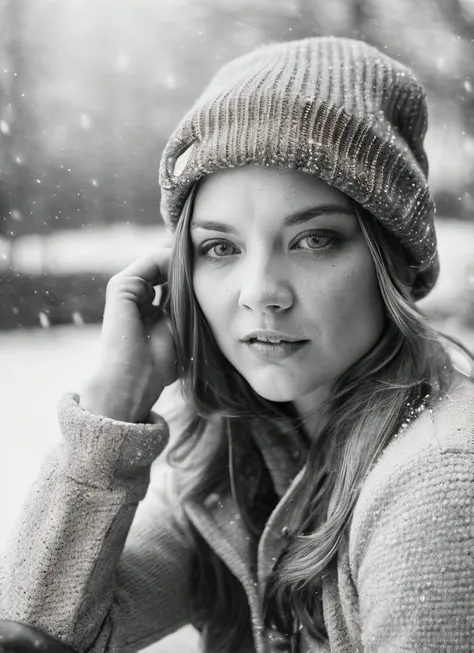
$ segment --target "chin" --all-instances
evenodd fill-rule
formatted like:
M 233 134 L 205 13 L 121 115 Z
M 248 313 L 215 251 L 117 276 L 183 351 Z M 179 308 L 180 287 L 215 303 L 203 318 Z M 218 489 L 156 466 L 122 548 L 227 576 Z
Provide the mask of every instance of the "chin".
M 263 381 L 264 380 L 247 379 L 248 383 L 259 396 L 269 401 L 277 403 L 291 402 L 298 398 L 302 393 L 298 387 L 289 380 L 277 378 L 274 374 L 273 378 Z
M 294 401 L 295 397 L 294 398 L 294 393 L 283 394 L 278 392 L 273 392 L 270 390 L 267 392 L 264 391 L 260 392 L 256 390 L 255 391 L 258 395 L 264 399 L 276 403 L 284 403 Z

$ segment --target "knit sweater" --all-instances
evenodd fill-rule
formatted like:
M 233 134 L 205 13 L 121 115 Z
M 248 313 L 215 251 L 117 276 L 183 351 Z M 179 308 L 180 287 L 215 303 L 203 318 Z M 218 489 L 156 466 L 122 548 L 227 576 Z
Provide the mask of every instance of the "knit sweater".
M 280 499 L 261 536 L 256 564 L 250 559 L 249 538 L 231 497 L 211 495 L 204 504 L 177 501 L 175 471 L 161 460 L 151 465 L 165 447 L 174 419 L 153 413 L 149 424 L 130 424 L 92 415 L 80 407 L 78 394 L 68 394 L 61 399 L 58 412 L 64 442 L 50 451 L 28 497 L 2 561 L 0 581 L 0 618 L 31 625 L 83 652 L 136 651 L 189 623 L 189 584 L 193 560 L 193 542 L 189 526 L 191 522 L 244 586 L 251 612 L 254 641 L 248 653 L 273 653 L 281 649 L 274 637 L 263 628 L 259 602 L 274 561 L 285 545 L 284 528 L 303 471 L 292 478 L 292 463 L 285 451 L 285 443 L 269 430 L 261 439 L 262 453 L 279 488 Z M 347 547 L 337 555 L 337 563 L 323 581 L 323 608 L 329 643 L 321 647 L 303 630 L 300 653 L 372 653 L 425 652 L 466 653 L 474 651 L 474 385 L 464 382 L 453 388 L 449 396 L 419 415 L 415 421 L 391 441 L 365 479 L 353 513 Z M 207 428 L 219 438 L 218 421 Z

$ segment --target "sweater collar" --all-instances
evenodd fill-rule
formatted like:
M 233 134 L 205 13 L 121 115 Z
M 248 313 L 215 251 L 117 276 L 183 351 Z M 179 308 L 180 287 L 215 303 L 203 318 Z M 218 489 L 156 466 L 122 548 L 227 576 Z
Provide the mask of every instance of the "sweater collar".
M 289 420 L 255 419 L 253 425 L 252 434 L 271 476 L 276 494 L 281 498 L 287 491 L 296 476 L 305 464 L 309 451 L 308 445 L 302 433 L 297 430 Z

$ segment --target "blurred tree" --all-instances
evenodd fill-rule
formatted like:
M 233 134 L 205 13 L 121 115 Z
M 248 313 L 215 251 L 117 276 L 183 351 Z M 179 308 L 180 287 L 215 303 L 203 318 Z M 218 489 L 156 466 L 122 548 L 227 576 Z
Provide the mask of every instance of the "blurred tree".
M 27 110 L 22 96 L 21 89 L 25 67 L 24 54 L 23 1 L 7 0 L 0 5 L 0 13 L 1 24 L 6 27 L 2 30 L 1 57 L 1 70 L 2 76 L 1 97 L 0 133 L 1 145 L 0 149 L 1 163 L 1 172 L 0 185 L 1 197 L 0 204 L 2 232 L 10 236 L 15 236 L 15 221 L 23 221 L 27 211 L 27 199 L 22 191 L 24 187 L 26 172 L 24 134 L 25 114 Z
M 427 86 L 438 139 L 430 138 L 433 181 L 437 191 L 451 192 L 453 211 L 461 211 L 460 202 L 473 193 L 474 109 L 472 63 L 474 59 L 472 3 L 467 0 L 367 0 L 237 0 L 231 3 L 226 0 L 160 0 L 97 2 L 91 0 L 39 3 L 34 0 L 0 0 L 0 17 L 5 28 L 0 36 L 0 53 L 6 71 L 1 85 L 0 124 L 4 230 L 15 235 L 118 221 L 152 223 L 159 219 L 158 160 L 169 133 L 222 63 L 264 42 L 328 34 L 362 38 L 412 66 Z
M 472 13 L 472 3 L 466 0 L 401 0 L 393 6 L 378 0 L 365 0 L 363 30 L 368 41 L 411 66 L 426 86 L 430 111 L 430 123 L 434 128 L 428 134 L 428 142 L 433 184 L 439 212 L 444 215 L 472 217 L 474 206 L 471 198 L 474 197 L 474 102 L 472 78 L 472 62 L 474 58 L 474 17 Z M 471 14 L 465 9 L 471 6 Z
M 459 104 L 462 117 L 464 141 L 464 145 L 471 160 L 474 153 L 474 74 L 472 62 L 474 61 L 474 2 L 467 0 L 438 0 L 443 19 L 450 26 L 452 31 L 462 40 L 464 55 L 460 60 L 457 71 L 450 77 L 454 85 L 455 96 Z M 460 199 L 462 206 L 460 213 L 465 217 L 472 216 L 474 212 L 474 165 L 471 164 L 464 186 L 464 192 Z

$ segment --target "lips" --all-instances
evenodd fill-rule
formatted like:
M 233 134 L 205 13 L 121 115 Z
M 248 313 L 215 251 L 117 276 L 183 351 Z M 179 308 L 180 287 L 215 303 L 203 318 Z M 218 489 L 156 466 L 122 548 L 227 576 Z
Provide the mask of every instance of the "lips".
M 299 343 L 306 342 L 307 340 L 294 335 L 273 330 L 257 329 L 245 335 L 242 339 L 243 342 L 271 344 L 277 345 L 284 343 Z
M 291 335 L 272 331 L 272 332 L 260 330 L 249 333 L 242 341 L 253 354 L 262 360 L 269 361 L 278 361 L 295 355 L 310 342 L 306 339 L 298 339 Z
M 258 342 L 266 344 L 278 344 L 290 342 L 294 342 L 281 338 L 262 338 L 258 337 L 260 338 L 250 338 L 247 342 L 251 343 Z
M 271 361 L 275 361 L 288 358 L 298 353 L 301 349 L 305 347 L 308 341 L 296 342 L 282 342 L 278 344 L 272 343 L 265 343 L 258 341 L 250 341 L 245 344 L 253 354 L 262 360 Z

